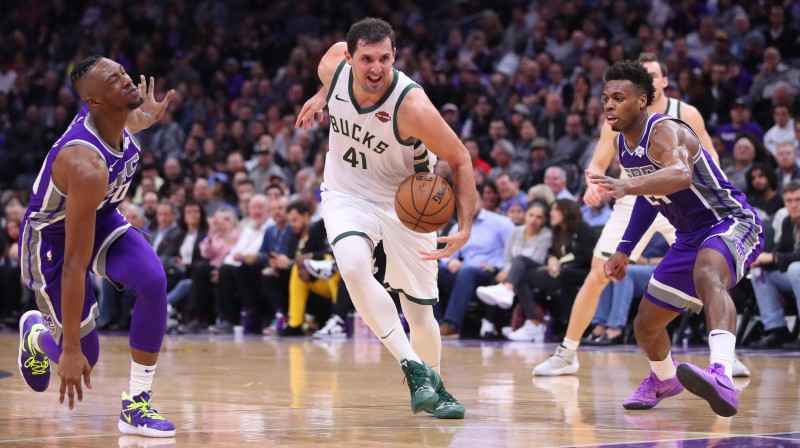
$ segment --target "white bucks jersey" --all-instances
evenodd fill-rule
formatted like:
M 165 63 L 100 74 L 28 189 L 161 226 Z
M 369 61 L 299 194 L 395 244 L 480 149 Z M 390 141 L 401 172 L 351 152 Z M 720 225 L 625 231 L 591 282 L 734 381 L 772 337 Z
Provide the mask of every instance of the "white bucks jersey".
M 336 191 L 349 194 L 374 202 L 384 202 L 393 201 L 397 187 L 407 177 L 415 172 L 430 172 L 436 159 L 419 141 L 404 142 L 398 132 L 396 117 L 401 103 L 411 89 L 420 87 L 404 74 L 393 68 L 393 80 L 384 96 L 373 106 L 362 108 L 356 102 L 353 93 L 353 77 L 351 66 L 342 60 L 332 80 L 327 99 L 330 116 L 329 149 L 325 161 L 323 191 Z

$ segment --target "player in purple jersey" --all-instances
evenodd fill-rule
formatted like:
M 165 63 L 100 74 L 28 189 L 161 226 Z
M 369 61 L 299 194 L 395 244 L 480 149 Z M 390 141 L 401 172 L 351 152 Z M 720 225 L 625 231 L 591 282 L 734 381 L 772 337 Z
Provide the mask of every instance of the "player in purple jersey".
M 143 76 L 138 88 L 117 62 L 94 55 L 77 64 L 71 74 L 72 84 L 88 108 L 77 115 L 67 130 L 50 150 L 35 183 L 20 238 L 20 256 L 23 280 L 35 293 L 39 310 L 25 313 L 20 322 L 19 368 L 27 384 L 36 391 L 46 391 L 50 378 L 50 361 L 57 363 L 60 379 L 60 403 L 67 394 L 70 409 L 74 408 L 74 398 L 82 400 L 82 380 L 91 389 L 90 375 L 99 355 L 99 340 L 94 321 L 98 314 L 88 269 L 133 292 L 136 297 L 130 336 L 132 359 L 130 391 L 122 394 L 122 407 L 118 427 L 124 433 L 156 437 L 173 436 L 176 428 L 150 407 L 152 381 L 166 325 L 166 280 L 162 265 L 143 235 L 129 225 L 118 211 L 117 206 L 125 196 L 136 168 L 140 150 L 133 133 L 150 126 L 161 118 L 174 92 L 170 91 L 161 102 L 155 101 L 153 77 L 148 88 Z
M 744 271 L 763 250 L 763 235 L 760 222 L 741 191 L 734 188 L 711 160 L 695 133 L 687 124 L 670 116 L 648 113 L 647 107 L 653 100 L 652 77 L 638 61 L 617 62 L 606 73 L 602 100 L 609 125 L 620 134 L 617 141 L 620 163 L 630 177 L 626 179 L 616 179 L 587 171 L 589 180 L 617 199 L 629 194 L 637 196 L 631 219 L 617 250 L 604 265 L 605 275 L 614 282 L 624 278 L 631 251 L 660 211 L 676 229 L 676 240 L 655 271 L 642 300 L 634 326 L 637 341 L 650 362 L 652 372 L 623 404 L 626 409 L 650 409 L 665 398 L 678 394 L 685 388 L 708 401 L 713 411 L 722 416 L 733 416 L 738 410 L 738 389 L 734 388 L 731 378 L 735 344 L 736 310 L 727 291 L 744 276 Z M 704 370 L 693 365 L 674 362 L 666 326 L 687 307 L 698 313 L 704 306 L 709 330 L 710 366 Z

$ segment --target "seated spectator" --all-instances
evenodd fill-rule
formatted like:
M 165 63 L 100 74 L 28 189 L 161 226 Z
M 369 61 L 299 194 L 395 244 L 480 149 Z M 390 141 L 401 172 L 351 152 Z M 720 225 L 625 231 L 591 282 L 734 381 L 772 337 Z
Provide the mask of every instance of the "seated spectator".
M 15 325 L 22 309 L 22 283 L 20 277 L 20 271 L 18 253 L 18 243 L 20 228 L 20 222 L 14 219 L 4 219 L 3 224 L 3 232 L 0 238 L 0 292 L 0 325 L 7 322 Z
M 782 346 L 795 350 L 800 349 L 800 340 L 792 341 L 786 323 L 780 294 L 793 293 L 800 309 L 800 249 L 797 242 L 800 241 L 800 180 L 794 180 L 784 188 L 783 199 L 789 215 L 782 221 L 782 231 L 774 251 L 762 253 L 751 266 L 751 278 L 762 322 L 767 334 L 750 345 L 754 348 L 776 348 Z
M 546 264 L 528 273 L 517 288 L 517 297 L 525 312 L 528 328 L 522 332 L 537 337 L 545 331 L 542 325 L 545 321 L 544 309 L 549 309 L 558 332 L 565 329 L 576 294 L 589 271 L 595 240 L 595 235 L 591 228 L 583 222 L 578 204 L 568 199 L 559 199 L 550 207 L 550 221 L 553 237 Z M 546 299 L 548 295 L 553 297 L 552 303 L 547 303 Z M 524 288 L 529 288 L 533 292 L 529 293 Z
M 610 202 L 612 198 L 606 195 L 603 195 L 600 202 L 595 206 L 585 205 L 581 206 L 581 211 L 584 222 L 591 227 L 600 227 L 605 225 L 610 217 L 611 211 Z
M 513 178 L 521 178 L 525 173 L 525 169 L 520 165 L 513 162 L 515 151 L 513 144 L 505 138 L 501 138 L 495 142 L 491 152 L 491 156 L 496 165 L 490 171 L 487 178 L 495 183 L 501 174 L 507 174 Z
M 514 227 L 509 218 L 484 209 L 482 195 L 476 195 L 475 214 L 470 240 L 451 257 L 439 260 L 439 275 L 438 279 L 440 294 L 440 298 L 448 297 L 444 315 L 440 325 L 440 333 L 443 338 L 458 337 L 470 302 L 477 287 L 490 284 L 494 281 L 497 273 L 502 269 L 504 248 Z M 451 228 L 450 234 L 456 232 L 458 228 L 458 223 Z M 481 331 L 482 336 L 487 336 L 491 329 L 486 328 L 487 332 Z
M 775 171 L 777 176 L 778 190 L 778 194 L 782 193 L 784 187 L 793 180 L 800 179 L 800 166 L 797 165 L 797 154 L 794 146 L 790 142 L 779 143 L 776 152 L 776 162 L 778 166 Z
M 500 200 L 499 209 L 499 213 L 505 214 L 512 203 L 520 203 L 524 211 L 527 204 L 527 198 L 524 192 L 520 192 L 518 180 L 507 173 L 503 173 L 496 178 L 495 182 Z
M 565 169 L 560 166 L 549 166 L 545 172 L 544 180 L 544 184 L 550 187 L 556 199 L 566 199 L 574 201 L 576 200 L 575 196 L 566 188 L 567 182 L 567 174 Z
M 476 289 L 476 293 L 479 299 L 491 307 L 487 311 L 487 316 L 481 327 L 495 327 L 503 324 L 498 321 L 496 307 L 503 309 L 511 308 L 515 295 L 531 295 L 530 299 L 526 303 L 533 304 L 532 290 L 523 280 L 544 264 L 549 250 L 552 244 L 552 232 L 548 226 L 549 205 L 540 201 L 534 201 L 528 207 L 525 214 L 525 224 L 515 228 L 511 234 L 504 250 L 503 268 L 495 277 L 497 284 L 490 286 L 481 286 Z M 544 333 L 535 323 L 531 322 L 506 337 L 513 340 L 533 340 L 538 333 L 543 341 Z
M 554 203 L 556 199 L 551 189 L 547 185 L 543 184 L 539 184 L 529 188 L 527 192 L 527 198 L 529 203 L 537 200 L 545 202 L 549 207 Z
M 249 219 L 240 226 L 237 240 L 225 258 L 223 263 L 218 270 L 218 282 L 216 290 L 216 306 L 219 323 L 210 329 L 217 333 L 232 333 L 234 324 L 238 322 L 242 308 L 242 297 L 246 296 L 251 297 L 257 295 L 261 271 L 264 266 L 258 262 L 257 255 L 261 247 L 265 233 L 270 223 L 268 212 L 268 200 L 265 195 L 257 194 L 252 197 L 249 202 Z M 260 324 L 254 320 L 252 327 L 247 321 L 247 329 L 254 333 L 261 331 Z
M 169 283 L 174 284 L 172 288 L 168 289 L 167 300 L 169 315 L 175 318 L 179 309 L 188 295 L 191 287 L 191 280 L 194 267 L 203 261 L 200 252 L 200 244 L 206 237 L 208 233 L 208 222 L 203 207 L 191 200 L 182 209 L 180 218 L 177 223 L 180 231 L 179 236 L 171 240 L 169 245 L 164 251 L 161 256 Z
M 288 199 L 284 196 L 271 198 L 269 212 L 274 224 L 267 228 L 260 248 L 257 255 L 246 261 L 253 263 L 259 262 L 265 267 L 261 272 L 261 289 L 266 299 L 266 303 L 262 303 L 257 296 L 250 296 L 244 295 L 242 298 L 245 311 L 248 315 L 257 316 L 249 321 L 257 321 L 258 317 L 264 315 L 267 307 L 275 317 L 266 327 L 262 329 L 262 334 L 267 335 L 275 334 L 284 315 L 288 310 L 288 293 L 290 269 L 289 262 L 289 238 L 292 234 L 292 229 L 287 220 L 287 213 Z M 281 269 L 277 265 L 283 262 L 289 267 Z
M 524 224 L 525 214 L 525 208 L 527 203 L 527 199 L 521 200 L 514 199 L 508 206 L 506 210 L 504 215 L 511 219 L 512 223 L 516 226 L 520 226 Z
M 759 153 L 765 151 L 762 145 L 750 134 L 744 134 L 736 140 L 733 151 L 734 164 L 724 171 L 725 175 L 736 188 L 742 191 L 747 191 L 747 183 L 746 174 L 757 158 Z
M 200 242 L 200 255 L 206 261 L 197 264 L 192 272 L 192 279 L 187 306 L 187 310 L 192 316 L 192 320 L 185 326 L 186 332 L 196 332 L 206 327 L 209 319 L 216 316 L 214 309 L 214 297 L 219 277 L 219 267 L 223 265 L 225 259 L 239 237 L 238 220 L 235 211 L 227 206 L 221 206 L 210 219 L 208 235 Z
M 763 129 L 755 122 L 751 120 L 751 113 L 752 105 L 749 99 L 745 97 L 740 97 L 735 100 L 731 110 L 731 122 L 720 126 L 717 131 L 717 133 L 725 144 L 725 153 L 733 155 L 734 146 L 741 133 L 749 133 L 755 136 L 756 140 L 763 141 L 764 135 Z
M 498 190 L 496 184 L 490 181 L 486 181 L 481 185 L 479 194 L 482 199 L 483 208 L 491 212 L 496 212 L 499 210 L 500 198 Z
M 550 164 L 551 150 L 550 144 L 548 140 L 541 137 L 534 138 L 530 146 L 531 160 L 528 170 L 528 173 L 522 182 L 522 187 L 526 189 L 541 184 L 544 180 L 544 175 L 545 171 Z
M 293 231 L 288 242 L 290 253 L 295 255 L 291 265 L 289 281 L 289 318 L 287 326 L 278 331 L 278 336 L 304 336 L 303 324 L 305 320 L 306 305 L 312 292 L 316 295 L 332 301 L 336 301 L 341 275 L 330 267 L 324 272 L 314 269 L 310 269 L 305 260 L 332 260 L 332 251 L 327 239 L 327 234 L 322 219 L 312 223 L 310 210 L 307 204 L 301 201 L 294 201 L 287 206 L 287 219 Z
M 790 142 L 796 147 L 798 143 L 795 137 L 794 121 L 791 117 L 789 107 L 785 105 L 779 104 L 774 106 L 773 113 L 773 119 L 775 123 L 765 134 L 763 142 L 765 147 L 773 156 L 777 156 L 777 148 L 780 143 L 786 142 Z
M 773 170 L 762 164 L 754 164 L 748 171 L 746 176 L 748 184 L 747 197 L 746 195 L 747 203 L 754 207 L 758 211 L 762 221 L 770 218 L 784 205 L 781 196 L 777 191 L 778 183 L 777 176 Z
M 655 235 L 643 252 L 636 264 L 628 264 L 626 278 L 615 283 L 609 283 L 602 292 L 592 322 L 593 328 L 590 334 L 582 340 L 582 344 L 600 346 L 619 344 L 623 343 L 623 333 L 628 321 L 631 304 L 634 298 L 642 297 L 656 267 L 669 249 L 669 245 L 660 233 Z

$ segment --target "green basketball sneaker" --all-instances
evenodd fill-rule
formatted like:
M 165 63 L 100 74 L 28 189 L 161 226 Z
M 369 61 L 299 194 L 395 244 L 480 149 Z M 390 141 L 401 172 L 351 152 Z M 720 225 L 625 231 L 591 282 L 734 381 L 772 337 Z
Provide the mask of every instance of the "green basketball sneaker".
M 442 384 L 436 391 L 439 398 L 437 404 L 434 408 L 425 410 L 429 413 L 440 419 L 463 419 L 465 415 L 465 407 L 461 404 L 446 390 Z
M 434 384 L 437 378 L 441 381 L 440 377 L 426 365 L 418 362 L 402 359 L 401 364 L 411 395 L 411 402 L 412 412 L 416 414 L 421 411 L 435 408 L 439 400 Z M 435 386 L 439 386 L 439 382 Z

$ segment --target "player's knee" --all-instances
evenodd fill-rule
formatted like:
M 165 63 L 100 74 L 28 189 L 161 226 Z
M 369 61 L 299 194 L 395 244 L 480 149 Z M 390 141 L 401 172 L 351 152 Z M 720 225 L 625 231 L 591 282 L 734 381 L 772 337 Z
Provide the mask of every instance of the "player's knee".
M 372 278 L 372 260 L 369 258 L 352 255 L 339 258 L 346 258 L 346 260 L 337 258 L 337 265 L 340 274 L 346 283 L 358 282 L 364 279 Z
M 155 298 L 163 297 L 166 301 L 166 291 L 167 281 L 164 269 L 160 266 L 156 266 L 151 263 L 143 263 L 139 270 L 133 278 L 135 284 L 131 289 L 136 293 L 137 297 L 141 296 Z

